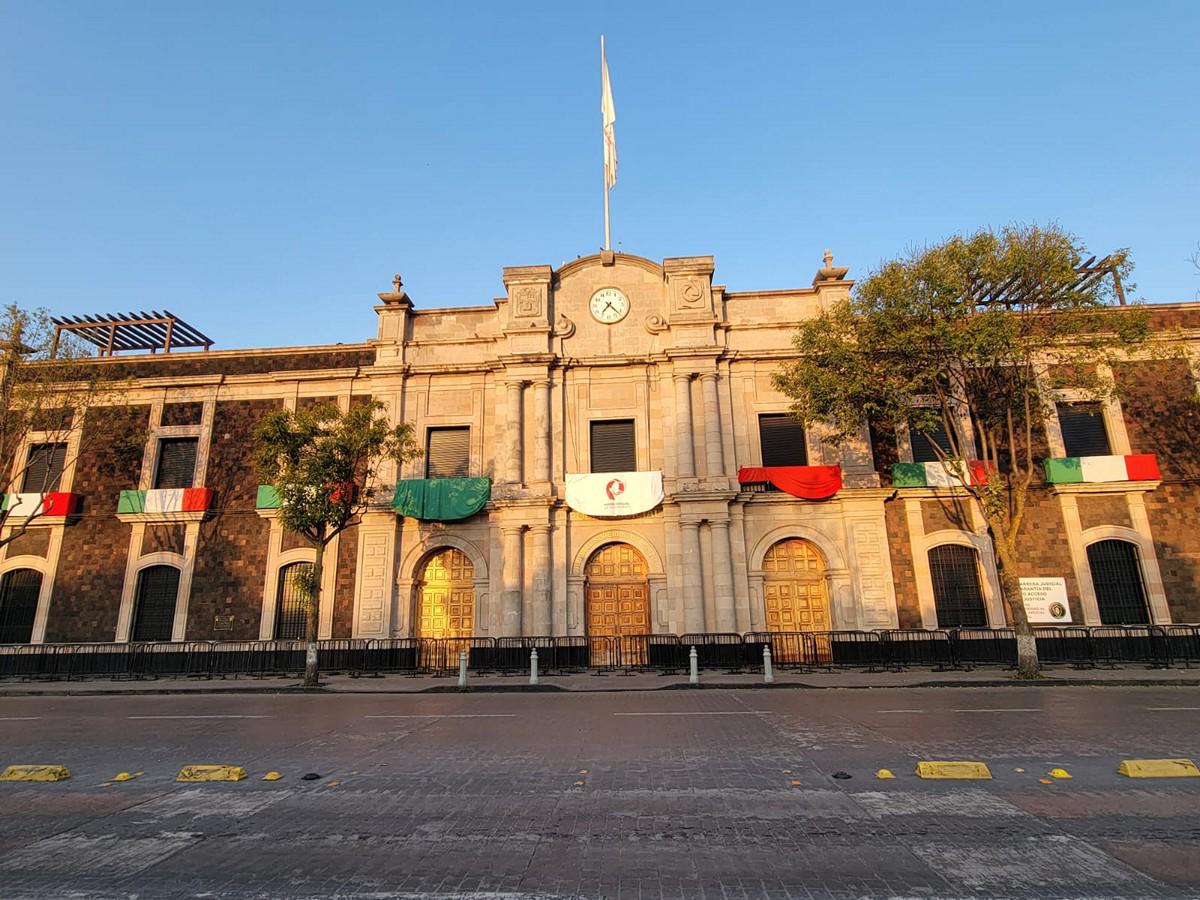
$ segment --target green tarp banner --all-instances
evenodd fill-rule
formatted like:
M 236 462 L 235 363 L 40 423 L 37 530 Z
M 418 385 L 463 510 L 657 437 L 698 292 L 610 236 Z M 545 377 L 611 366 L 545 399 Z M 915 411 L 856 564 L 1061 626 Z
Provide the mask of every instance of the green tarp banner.
M 490 498 L 491 478 L 477 478 L 413 479 L 399 481 L 396 486 L 393 506 L 398 515 L 429 521 L 453 521 L 468 518 L 483 508 Z

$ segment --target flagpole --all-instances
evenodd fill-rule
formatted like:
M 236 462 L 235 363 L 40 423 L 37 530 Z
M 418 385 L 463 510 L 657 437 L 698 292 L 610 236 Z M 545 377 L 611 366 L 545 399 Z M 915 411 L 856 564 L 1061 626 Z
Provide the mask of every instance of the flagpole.
M 602 117 L 602 147 L 606 148 L 602 158 L 602 174 L 604 201 L 604 247 L 606 251 L 611 249 L 610 208 L 608 179 L 607 174 L 607 145 L 604 130 L 604 122 Z M 600 35 L 601 62 L 602 93 L 604 88 L 604 77 L 605 55 L 604 35 Z

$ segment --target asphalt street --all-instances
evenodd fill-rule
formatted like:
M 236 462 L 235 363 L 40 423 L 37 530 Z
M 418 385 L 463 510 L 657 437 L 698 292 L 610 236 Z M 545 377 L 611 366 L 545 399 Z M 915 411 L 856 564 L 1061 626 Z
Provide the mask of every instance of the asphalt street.
M 1200 757 L 1200 688 L 1110 686 L 797 691 L 674 691 L 582 694 L 258 695 L 11 697 L 0 698 L 0 763 L 63 763 L 73 774 L 68 782 L 0 784 L 0 895 L 9 900 L 28 897 L 267 897 L 682 898 L 705 897 L 1200 897 L 1200 778 L 1130 780 L 1116 772 L 1123 757 Z M 920 760 L 984 760 L 994 776 L 991 781 L 926 781 L 912 774 Z M 181 784 L 174 780 L 182 765 L 239 764 L 249 777 L 237 783 Z M 117 772 L 143 773 L 124 783 L 111 781 Z M 1053 767 L 1070 772 L 1070 780 L 1046 777 Z

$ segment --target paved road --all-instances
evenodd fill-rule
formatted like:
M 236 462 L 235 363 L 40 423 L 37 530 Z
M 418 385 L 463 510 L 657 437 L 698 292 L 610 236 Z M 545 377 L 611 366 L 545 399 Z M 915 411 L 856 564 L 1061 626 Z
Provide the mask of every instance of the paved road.
M 64 763 L 74 778 L 58 784 L 0 784 L 0 894 L 4 897 L 473 897 L 478 898 L 597 897 L 1192 897 L 1200 895 L 1200 779 L 1133 781 L 1115 774 L 1121 757 L 1200 757 L 1200 689 L 1055 687 L 799 691 L 722 691 L 586 694 L 77 697 L 0 699 L 0 762 Z M 910 774 L 919 759 L 985 759 L 996 777 L 991 782 L 928 782 Z M 184 785 L 172 781 L 182 764 L 240 763 L 251 777 L 235 784 Z M 1075 778 L 1043 785 L 1038 778 L 1059 765 Z M 131 783 L 108 782 L 117 771 L 145 772 Z M 883 766 L 895 770 L 896 780 L 874 779 Z M 268 769 L 284 773 L 276 783 L 260 780 Z

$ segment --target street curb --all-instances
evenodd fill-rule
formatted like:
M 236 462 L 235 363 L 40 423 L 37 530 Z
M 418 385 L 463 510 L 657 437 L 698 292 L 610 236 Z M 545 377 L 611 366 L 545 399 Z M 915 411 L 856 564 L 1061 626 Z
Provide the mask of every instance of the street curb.
M 582 688 L 570 688 L 553 684 L 487 684 L 460 688 L 453 684 L 441 685 L 411 690 L 368 690 L 322 686 L 307 688 L 298 685 L 292 686 L 169 688 L 90 689 L 44 690 L 35 689 L 0 690 L 0 697 L 39 697 L 205 695 L 286 695 L 309 694 L 331 696 L 343 694 L 393 696 L 456 693 L 551 693 L 562 694 L 605 693 L 651 693 L 667 691 L 710 690 L 890 690 L 920 688 L 969 688 L 1106 687 L 1200 687 L 1200 677 L 1167 681 L 1131 678 L 1125 679 L 1050 678 L 1033 680 L 999 679 L 964 681 L 941 679 L 904 684 L 823 685 L 804 682 L 748 683 L 711 681 L 698 684 L 676 683 L 653 687 L 623 687 L 618 684 L 607 684 Z

